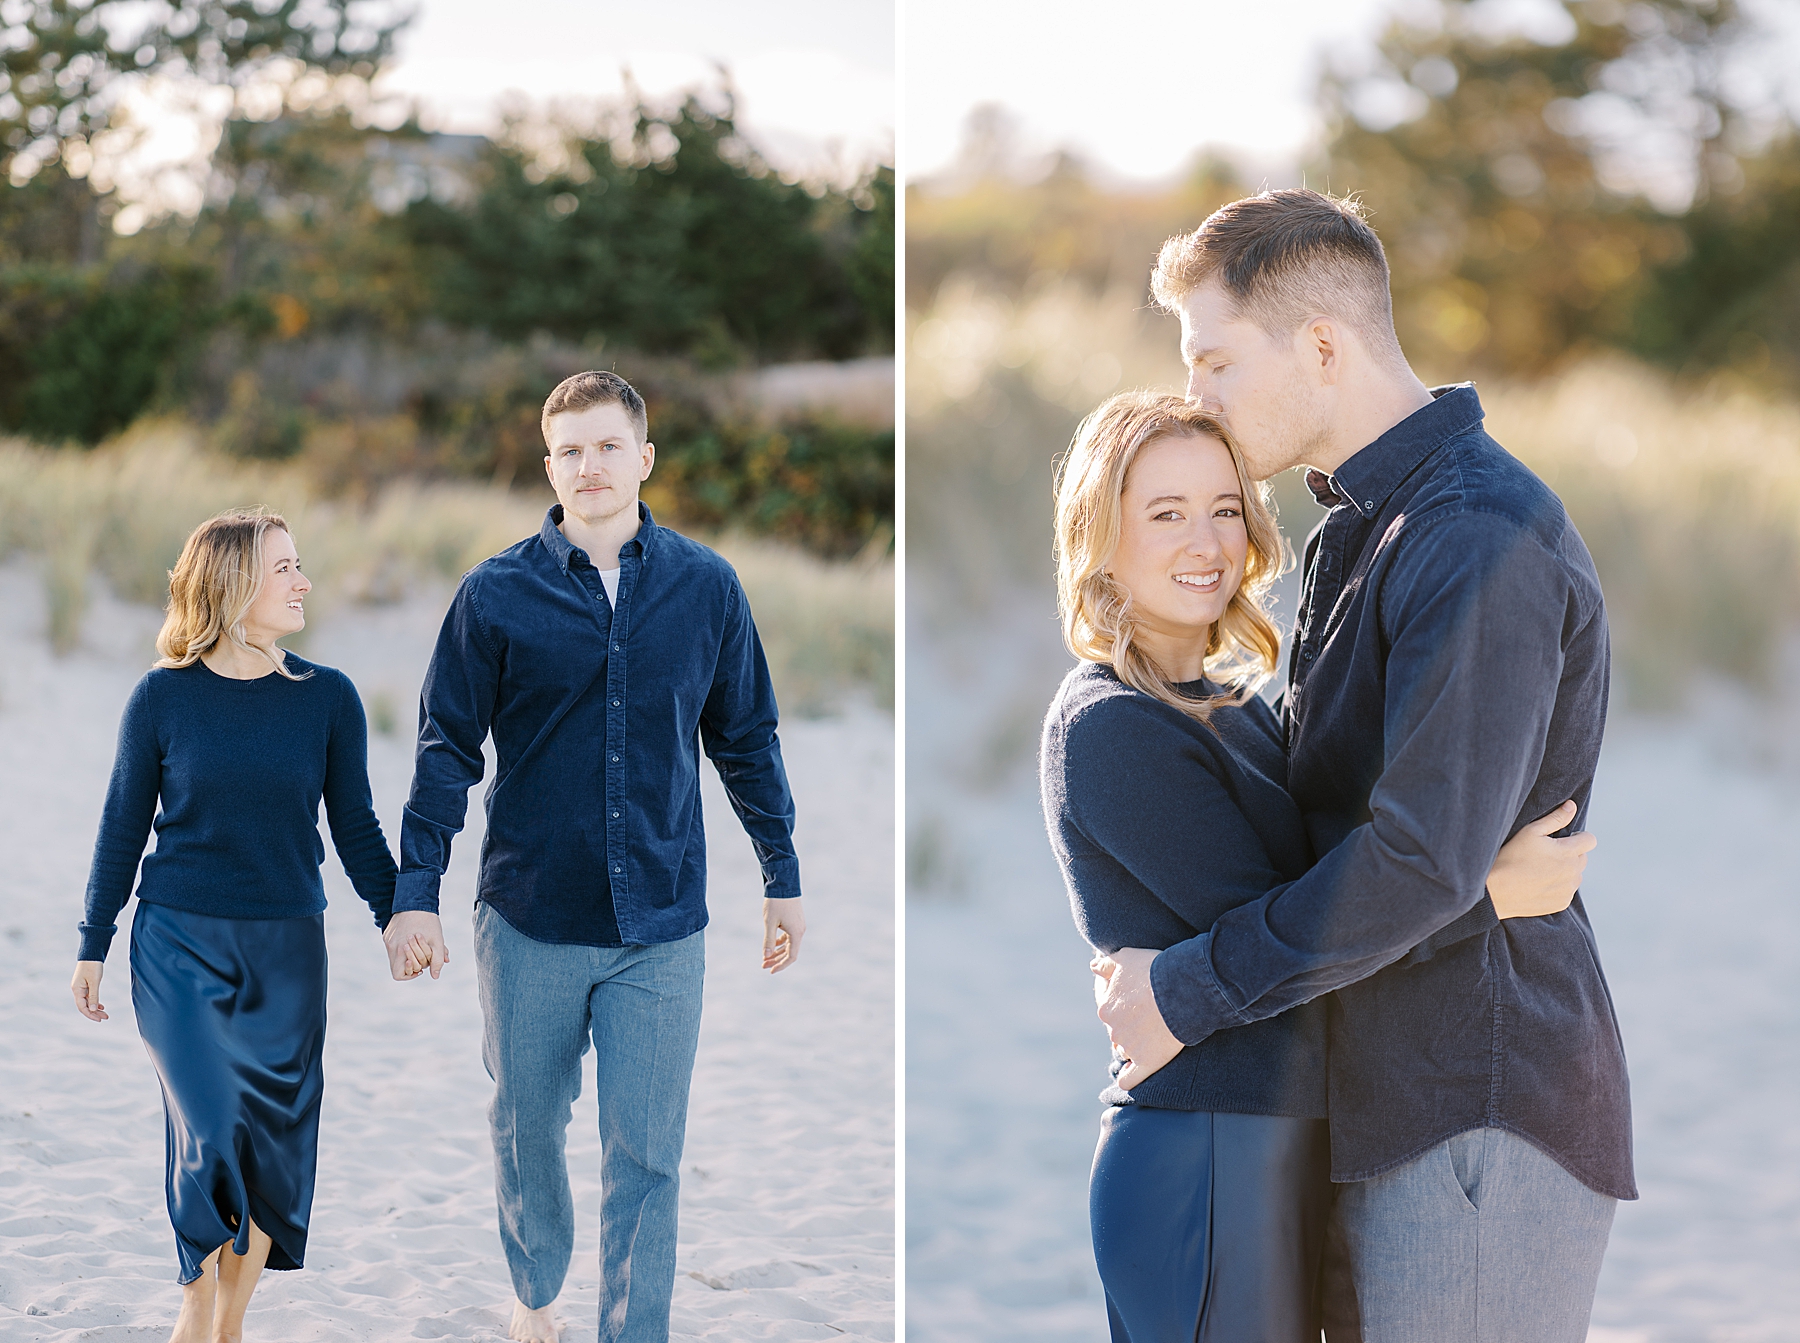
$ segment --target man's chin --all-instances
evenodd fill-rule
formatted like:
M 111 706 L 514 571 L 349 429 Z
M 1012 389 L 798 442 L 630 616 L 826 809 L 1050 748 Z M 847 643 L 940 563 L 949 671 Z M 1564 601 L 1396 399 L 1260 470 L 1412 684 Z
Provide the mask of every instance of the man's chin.
M 589 496 L 563 502 L 565 516 L 587 525 L 594 525 L 605 522 L 633 507 L 635 500 L 620 500 L 611 490 L 597 496 Z

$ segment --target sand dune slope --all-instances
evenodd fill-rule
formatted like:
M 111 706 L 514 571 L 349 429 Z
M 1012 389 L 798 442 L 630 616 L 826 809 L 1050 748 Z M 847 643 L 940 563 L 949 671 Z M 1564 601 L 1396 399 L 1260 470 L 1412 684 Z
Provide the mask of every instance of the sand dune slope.
M 801 815 L 799 842 L 812 926 L 801 964 L 773 979 L 758 971 L 760 879 L 746 841 L 711 773 L 706 798 L 711 873 L 707 1000 L 684 1166 L 674 1336 L 688 1339 L 893 1339 L 892 719 L 869 711 L 786 727 L 782 736 Z M 59 661 L 46 651 L 36 579 L 17 564 L 0 569 L 0 629 L 11 655 L 0 671 L 0 1339 L 36 1343 L 165 1339 L 179 1299 L 162 1196 L 163 1128 L 157 1085 L 130 1017 L 127 925 L 115 945 L 102 995 L 113 1020 L 93 1025 L 74 1013 L 67 994 L 81 894 L 121 704 L 144 664 L 155 613 L 102 602 L 80 652 Z M 497 1239 L 484 1108 L 492 1087 L 482 1068 L 469 927 L 480 819 L 479 794 L 444 892 L 452 964 L 439 983 L 393 984 L 367 912 L 329 858 L 331 993 L 320 1176 L 306 1270 L 266 1276 L 249 1318 L 251 1340 L 484 1340 L 502 1337 L 511 1294 Z M 412 702 L 441 607 L 423 602 L 377 611 L 343 611 L 305 650 L 354 676 L 375 719 L 399 725 L 372 738 L 371 770 L 379 812 L 394 847 L 410 768 Z M 590 1064 L 568 1141 L 579 1215 L 575 1258 L 561 1307 L 570 1340 L 593 1339 L 597 1315 L 598 1163 Z

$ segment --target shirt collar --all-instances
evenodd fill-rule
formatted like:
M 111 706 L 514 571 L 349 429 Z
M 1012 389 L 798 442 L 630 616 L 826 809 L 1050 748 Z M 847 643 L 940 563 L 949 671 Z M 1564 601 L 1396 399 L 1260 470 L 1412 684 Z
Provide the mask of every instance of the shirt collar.
M 571 559 L 577 548 L 572 545 L 559 529 L 564 516 L 563 506 L 559 503 L 549 507 L 538 537 L 565 573 L 569 570 Z M 647 505 L 640 499 L 638 503 L 639 530 L 634 538 L 621 547 L 621 556 L 634 553 L 643 557 L 648 557 L 659 530 Z
M 1430 388 L 1433 399 L 1348 459 L 1331 475 L 1309 468 L 1305 481 L 1319 504 L 1328 507 L 1348 503 L 1366 518 L 1374 516 L 1403 481 L 1430 455 L 1452 438 L 1481 423 L 1485 416 L 1472 382 Z

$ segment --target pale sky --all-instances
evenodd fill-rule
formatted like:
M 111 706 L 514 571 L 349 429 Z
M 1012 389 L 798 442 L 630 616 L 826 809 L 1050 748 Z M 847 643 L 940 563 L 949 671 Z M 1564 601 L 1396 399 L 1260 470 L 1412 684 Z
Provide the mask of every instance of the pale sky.
M 518 91 L 540 105 L 552 99 L 617 98 L 623 91 L 621 72 L 625 67 L 652 98 L 714 80 L 714 63 L 727 65 L 740 92 L 739 121 L 778 166 L 807 172 L 828 161 L 891 159 L 895 120 L 895 12 L 892 0 L 684 0 L 680 5 L 597 3 L 592 0 L 516 0 L 501 7 L 490 0 L 421 0 L 417 17 L 400 39 L 398 57 L 380 87 L 420 98 L 438 129 L 481 132 L 493 129 L 501 95 Z
M 1368 41 L 1391 0 L 1138 0 L 1114 6 L 1048 0 L 1029 6 L 972 4 L 965 0 L 907 0 L 906 173 L 911 179 L 943 168 L 954 156 L 967 114 L 977 103 L 998 102 L 1018 115 L 1039 148 L 1068 147 L 1124 176 L 1150 178 L 1174 173 L 1204 144 L 1225 145 L 1262 159 L 1292 159 L 1315 129 L 1310 94 L 1322 46 Z
M 931 175 L 953 161 L 969 111 L 981 103 L 999 103 L 1018 117 L 1031 150 L 1067 148 L 1119 176 L 1152 180 L 1179 173 L 1201 146 L 1223 146 L 1255 170 L 1289 171 L 1320 131 L 1312 94 L 1326 52 L 1350 59 L 1368 55 L 1387 15 L 1404 9 L 1410 0 L 1135 0 L 1104 7 L 1085 0 L 1043 0 L 1028 6 L 981 0 L 905 0 L 904 155 L 908 179 Z M 1795 0 L 1741 0 L 1770 30 L 1733 72 L 1731 83 L 1752 97 L 1763 97 L 1766 85 L 1786 81 L 1785 100 L 1800 113 L 1800 4 Z M 1559 41 L 1570 22 L 1556 0 L 1479 0 L 1476 22 Z
M 376 89 L 400 115 L 406 102 L 416 102 L 429 129 L 486 134 L 499 128 L 502 102 L 523 96 L 533 109 L 619 99 L 626 68 L 652 102 L 717 83 L 716 65 L 727 67 L 738 90 L 738 124 L 778 170 L 800 177 L 848 182 L 894 156 L 896 105 L 894 0 L 768 0 L 755 6 L 728 0 L 687 0 L 675 7 L 570 0 L 389 0 L 417 9 Z M 100 146 L 96 181 L 116 186 L 125 205 L 114 221 L 127 234 L 166 209 L 188 214 L 200 209 L 206 164 L 231 105 L 230 94 L 179 80 L 124 80 L 118 132 Z

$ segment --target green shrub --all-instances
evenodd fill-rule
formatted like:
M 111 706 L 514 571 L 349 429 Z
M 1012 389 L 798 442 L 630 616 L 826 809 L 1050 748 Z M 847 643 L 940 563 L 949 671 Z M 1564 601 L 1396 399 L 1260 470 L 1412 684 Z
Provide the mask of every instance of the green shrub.
M 78 442 L 90 446 L 125 427 L 147 409 L 207 323 L 203 272 L 195 268 L 75 267 L 36 265 L 0 270 L 0 426 L 47 443 Z

